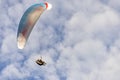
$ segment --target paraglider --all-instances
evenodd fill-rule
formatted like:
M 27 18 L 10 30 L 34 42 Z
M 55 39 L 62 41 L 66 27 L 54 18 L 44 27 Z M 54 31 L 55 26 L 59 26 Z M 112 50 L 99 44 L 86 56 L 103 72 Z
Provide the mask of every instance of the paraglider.
M 52 5 L 50 3 L 46 2 L 44 3 L 42 3 L 33 5 L 26 10 L 22 17 L 20 21 L 18 30 L 17 35 L 17 45 L 19 49 L 23 49 L 25 46 L 29 36 L 35 24 L 43 12 L 47 9 L 48 10 L 52 8 Z

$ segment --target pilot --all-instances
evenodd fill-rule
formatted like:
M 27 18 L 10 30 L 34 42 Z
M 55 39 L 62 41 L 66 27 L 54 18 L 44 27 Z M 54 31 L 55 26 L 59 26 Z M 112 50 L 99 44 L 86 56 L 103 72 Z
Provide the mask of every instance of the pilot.
M 40 59 L 36 60 L 36 63 L 41 66 L 44 65 L 45 67 L 46 63 L 43 61 L 41 60 L 43 59 Z

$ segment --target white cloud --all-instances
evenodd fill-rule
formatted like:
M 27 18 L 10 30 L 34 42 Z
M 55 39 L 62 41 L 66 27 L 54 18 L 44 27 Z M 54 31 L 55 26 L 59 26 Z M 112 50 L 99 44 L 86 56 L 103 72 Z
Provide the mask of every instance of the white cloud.
M 25 78 L 23 77 L 27 75 L 21 72 L 20 71 L 15 65 L 11 64 L 12 65 L 9 65 L 4 69 L 3 70 L 1 74 L 2 74 L 1 77 L 1 79 L 11 79 L 9 80 L 16 79 L 20 79 Z
M 120 1 L 118 0 L 116 0 L 112 1 L 114 0 L 109 0 L 108 4 L 112 7 L 117 10 L 120 10 L 119 8 L 120 6 Z
M 94 16 L 93 17 L 90 22 L 91 23 L 87 25 L 89 26 L 85 29 L 89 30 L 91 30 L 87 32 L 90 32 L 92 30 L 93 31 L 103 30 L 107 30 L 107 28 L 111 29 L 113 26 L 113 28 L 117 26 L 118 24 L 119 26 L 119 20 L 120 22 L 119 17 L 119 16 L 114 10 L 107 8 L 106 10 L 102 12 L 97 14 Z
M 24 11 L 23 5 L 19 3 L 17 3 L 17 4 L 8 8 L 8 14 L 11 20 L 12 20 L 12 18 L 15 23 L 19 23 L 20 19 L 20 18 L 22 15 Z
M 112 80 L 119 80 L 120 77 L 119 76 L 120 72 L 119 74 L 120 68 L 119 70 L 120 64 L 119 65 L 118 61 L 117 59 L 120 57 L 117 57 L 109 56 L 107 60 L 103 63 L 103 66 L 99 69 L 97 69 L 93 75 L 97 76 L 96 79 L 93 79 L 91 80 L 96 80 L 97 79 L 98 80 L 103 80 L 107 79 Z M 117 54 L 117 56 L 118 56 L 118 55 Z M 109 76 L 109 77 L 108 78 L 108 76 Z

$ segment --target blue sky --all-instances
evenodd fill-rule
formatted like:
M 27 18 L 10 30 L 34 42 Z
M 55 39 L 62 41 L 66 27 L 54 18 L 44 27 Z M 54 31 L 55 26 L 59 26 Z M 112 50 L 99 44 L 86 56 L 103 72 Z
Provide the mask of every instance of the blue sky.
M 46 11 L 44 12 L 34 27 L 27 43 L 27 44 L 23 50 L 19 50 L 17 47 L 16 36 L 17 38 L 17 31 L 18 27 L 21 17 L 27 8 L 36 3 L 45 2 L 42 0 L 0 0 L 0 57 L 0 80 L 120 80 L 120 23 L 120 0 L 49 0 L 48 2 L 52 4 L 53 6 L 52 10 Z M 41 55 L 43 59 L 48 64 L 45 66 L 38 66 L 35 62 L 35 60 L 41 57 Z

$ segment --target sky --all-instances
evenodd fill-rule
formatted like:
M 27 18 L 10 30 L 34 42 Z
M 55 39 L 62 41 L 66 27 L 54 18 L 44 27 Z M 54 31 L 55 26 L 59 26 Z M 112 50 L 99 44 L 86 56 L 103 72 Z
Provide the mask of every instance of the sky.
M 17 49 L 17 32 L 20 20 L 26 9 L 30 7 L 31 5 L 39 3 L 44 2 L 44 0 L 0 0 L 0 80 L 120 80 L 120 0 L 49 0 L 47 1 L 53 5 L 52 9 L 43 13 L 35 25 L 33 29 L 25 47 L 23 50 Z M 43 60 L 47 63 L 46 66 L 39 66 L 34 62 L 42 56 Z

